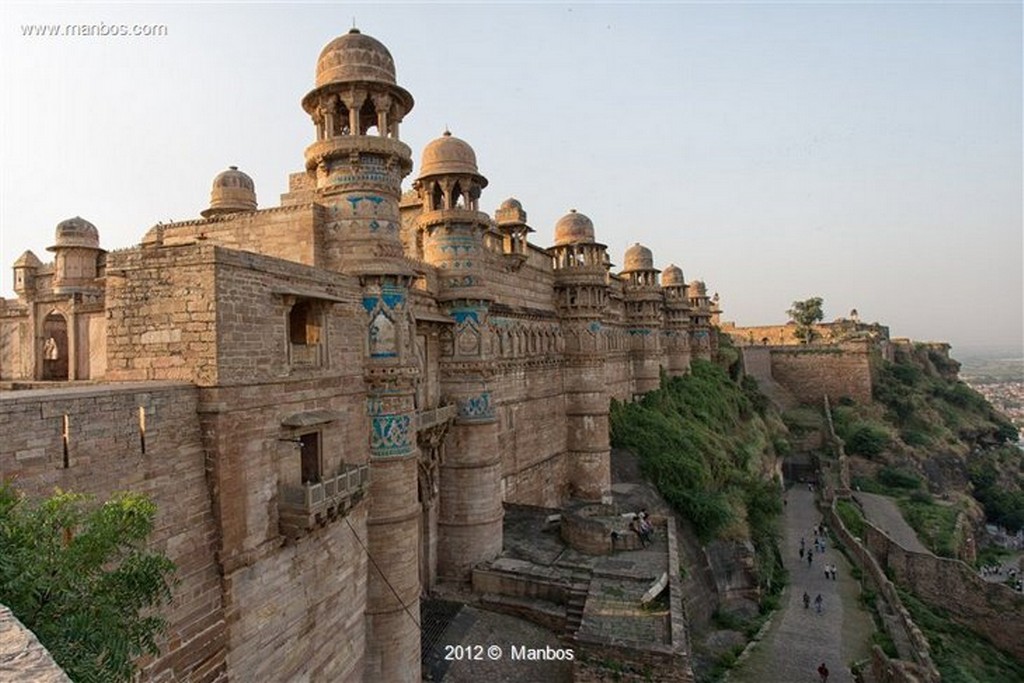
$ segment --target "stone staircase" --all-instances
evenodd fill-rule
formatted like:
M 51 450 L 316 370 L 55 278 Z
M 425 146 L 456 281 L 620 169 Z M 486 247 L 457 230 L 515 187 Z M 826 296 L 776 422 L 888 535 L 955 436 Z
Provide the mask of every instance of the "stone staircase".
M 585 606 L 590 584 L 590 576 L 583 574 L 573 575 L 573 581 L 568 592 L 566 608 L 566 635 L 571 638 L 578 632 L 582 624 Z

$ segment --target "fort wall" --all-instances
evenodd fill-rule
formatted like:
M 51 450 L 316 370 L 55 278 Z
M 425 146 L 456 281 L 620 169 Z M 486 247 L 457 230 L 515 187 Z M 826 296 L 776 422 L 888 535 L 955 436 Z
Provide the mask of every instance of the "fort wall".
M 773 378 L 801 402 L 817 405 L 826 394 L 833 402 L 845 396 L 861 403 L 868 403 L 871 399 L 872 386 L 869 342 L 859 342 L 836 345 L 811 345 L 771 347 L 771 373 Z
M 279 207 L 221 217 L 216 217 L 155 226 L 143 238 L 143 245 L 180 246 L 204 241 L 234 250 L 251 252 L 309 265 L 314 265 L 318 249 L 317 228 L 323 209 L 316 205 L 308 203 L 295 206 Z
M 152 383 L 119 387 L 84 387 L 0 393 L 0 477 L 15 479 L 20 490 L 33 497 L 46 497 L 56 488 L 94 495 L 98 499 L 105 499 L 115 492 L 129 490 L 147 494 L 157 506 L 156 527 L 151 539 L 152 547 L 168 556 L 178 566 L 172 604 L 163 611 L 170 627 L 160 642 L 161 655 L 144 666 L 145 680 L 222 681 L 226 675 L 227 627 L 216 555 L 219 533 L 214 521 L 206 480 L 206 465 L 197 415 L 198 391 L 192 386 Z M 140 427 L 140 409 L 145 412 L 145 450 Z
M 1024 596 L 1004 585 L 986 582 L 970 567 L 961 561 L 912 551 L 905 549 L 872 524 L 866 524 L 864 542 L 895 582 L 904 586 L 929 605 L 947 611 L 952 619 L 978 632 L 1019 661 L 1024 662 L 1024 624 L 1018 619 L 1007 619 L 1007 614 L 1024 614 Z

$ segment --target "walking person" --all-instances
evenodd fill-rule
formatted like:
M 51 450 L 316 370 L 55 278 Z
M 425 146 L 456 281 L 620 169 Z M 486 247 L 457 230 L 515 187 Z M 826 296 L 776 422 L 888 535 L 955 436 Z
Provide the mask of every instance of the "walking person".
M 823 662 L 818 666 L 817 672 L 819 675 L 821 683 L 827 683 L 828 678 L 830 673 L 825 663 Z
M 815 604 L 817 614 L 822 614 L 823 597 L 819 593 L 815 599 Z
M 803 594 L 803 604 L 805 609 L 808 609 L 810 604 L 810 598 L 809 594 L 805 591 Z

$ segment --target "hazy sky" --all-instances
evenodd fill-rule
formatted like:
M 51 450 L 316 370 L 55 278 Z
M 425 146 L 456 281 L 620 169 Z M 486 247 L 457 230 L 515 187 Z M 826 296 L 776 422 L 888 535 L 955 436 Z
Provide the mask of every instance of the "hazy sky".
M 311 87 L 320 48 L 353 25 L 384 43 L 395 57 L 399 83 L 417 99 L 401 130 L 418 166 L 421 148 L 448 128 L 475 148 L 481 172 L 491 181 L 480 202 L 489 213 L 509 195 L 521 199 L 540 246 L 551 245 L 553 224 L 572 207 L 591 217 L 615 264 L 634 240 L 650 246 L 660 269 L 673 262 L 720 293 L 726 319 L 743 324 L 783 323 L 792 300 L 822 295 L 828 320 L 857 308 L 863 319 L 889 324 L 894 335 L 946 340 L 961 348 L 986 344 L 1022 347 L 1022 262 L 1022 12 L 1020 3 L 492 4 L 223 4 L 11 5 L 0 10 L 0 291 L 11 296 L 11 263 L 27 248 L 49 261 L 55 224 L 78 214 L 95 223 L 107 250 L 132 245 L 157 221 L 193 219 L 208 204 L 212 177 L 233 163 L 254 177 L 261 208 L 275 206 L 315 132 L 298 102 Z M 45 37 L 24 35 L 32 24 L 102 24 L 164 24 L 166 37 Z

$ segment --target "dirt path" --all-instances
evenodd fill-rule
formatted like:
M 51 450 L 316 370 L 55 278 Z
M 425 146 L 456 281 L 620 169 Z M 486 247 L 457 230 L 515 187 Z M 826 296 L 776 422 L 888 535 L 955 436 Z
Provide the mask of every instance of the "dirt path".
M 849 663 L 868 657 L 868 641 L 875 628 L 870 615 L 859 603 L 859 585 L 850 575 L 850 568 L 844 556 L 829 544 L 823 555 L 816 553 L 810 566 L 798 556 L 801 536 L 810 548 L 814 542 L 813 527 L 822 520 L 814 505 L 813 494 L 798 485 L 788 493 L 783 543 L 784 563 L 790 575 L 790 583 L 782 599 L 782 605 L 765 637 L 730 674 L 727 680 L 733 683 L 818 683 L 816 668 L 824 661 L 831 672 L 828 683 L 852 683 Z M 836 581 L 824 578 L 824 564 L 836 564 L 838 577 Z M 822 614 L 816 613 L 813 600 L 820 594 L 823 599 Z M 802 597 L 806 590 L 812 601 L 810 609 L 804 609 Z

